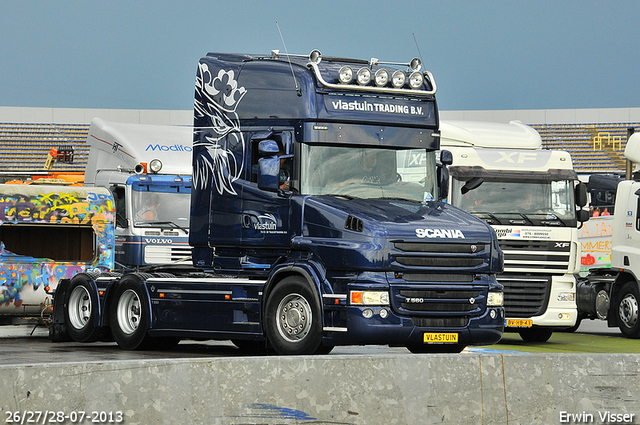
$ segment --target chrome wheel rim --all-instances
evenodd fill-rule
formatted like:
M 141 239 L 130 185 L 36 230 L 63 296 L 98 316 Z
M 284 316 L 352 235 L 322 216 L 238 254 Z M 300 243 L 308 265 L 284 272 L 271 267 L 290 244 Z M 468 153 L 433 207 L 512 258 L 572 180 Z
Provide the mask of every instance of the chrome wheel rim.
M 68 303 L 68 307 L 69 321 L 72 327 L 76 329 L 82 329 L 89 323 L 92 312 L 92 304 L 90 295 L 87 289 L 82 286 L 78 286 L 73 289 L 70 295 Z
M 289 342 L 297 342 L 304 339 L 310 332 L 312 324 L 312 312 L 311 307 L 305 298 L 298 294 L 289 294 L 279 303 L 276 314 L 278 331 L 282 338 Z
M 628 328 L 631 328 L 637 324 L 638 318 L 638 303 L 636 298 L 632 294 L 628 294 L 620 303 L 619 308 L 619 317 Z
M 141 318 L 141 304 L 140 299 L 135 291 L 128 289 L 121 296 L 118 302 L 117 309 L 117 319 L 121 330 L 127 335 L 134 333 L 138 328 Z

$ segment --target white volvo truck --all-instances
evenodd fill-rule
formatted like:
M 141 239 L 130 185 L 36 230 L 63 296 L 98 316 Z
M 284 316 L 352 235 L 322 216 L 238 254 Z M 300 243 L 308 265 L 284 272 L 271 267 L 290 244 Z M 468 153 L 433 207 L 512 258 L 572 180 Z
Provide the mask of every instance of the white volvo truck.
M 119 123 L 105 121 L 99 118 L 93 118 L 86 141 L 90 146 L 90 153 L 85 172 L 85 186 L 107 187 L 113 194 L 116 208 L 116 269 L 135 269 L 144 266 L 185 262 L 190 262 L 191 249 L 188 243 L 192 166 L 192 127 Z
M 580 208 L 586 204 L 586 190 L 573 169 L 571 157 L 567 152 L 543 149 L 540 136 L 536 130 L 520 122 L 500 123 L 461 121 L 441 121 L 441 148 L 453 153 L 453 163 L 450 167 L 450 203 L 481 218 L 495 229 L 505 257 L 504 273 L 498 276 L 498 280 L 504 287 L 506 317 L 505 331 L 518 332 L 524 341 L 543 342 L 548 340 L 554 331 L 573 327 L 577 317 L 575 273 L 580 269 L 580 256 L 578 238 L 578 226 L 588 219 L 588 212 Z

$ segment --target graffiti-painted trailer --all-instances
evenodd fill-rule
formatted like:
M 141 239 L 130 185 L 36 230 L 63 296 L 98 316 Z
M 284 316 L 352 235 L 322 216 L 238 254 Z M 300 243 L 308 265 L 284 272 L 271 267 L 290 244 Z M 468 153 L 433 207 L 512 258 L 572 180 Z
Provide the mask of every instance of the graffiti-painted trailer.
M 22 185 L 0 184 L 0 320 L 3 324 L 21 322 L 32 318 L 45 319 L 49 316 L 51 307 L 50 298 L 44 289 L 48 287 L 55 288 L 61 278 L 70 278 L 79 273 L 109 271 L 114 267 L 114 206 L 112 196 L 106 189 L 39 185 Z
M 495 232 L 484 222 L 438 199 L 446 197 L 447 169 L 437 167 L 436 150 L 440 147 L 434 77 L 416 59 L 404 64 L 322 57 L 317 50 L 306 56 L 210 54 L 200 61 L 196 78 L 193 153 L 193 176 L 189 240 L 193 250 L 193 264 L 200 270 L 160 270 L 116 276 L 83 274 L 61 283 L 55 297 L 54 312 L 60 324 L 63 316 L 84 318 L 64 323 L 75 340 L 91 340 L 108 328 L 121 348 L 132 349 L 174 343 L 181 338 L 229 339 L 241 347 L 270 348 L 281 354 L 305 354 L 330 351 L 334 345 L 371 344 L 407 346 L 412 352 L 461 351 L 467 344 L 493 344 L 502 338 L 504 316 L 502 287 L 495 278 L 503 270 L 503 259 Z M 408 152 L 424 157 L 420 178 L 408 181 L 398 168 L 398 160 Z M 91 308 L 73 298 L 76 292 L 91 292 Z M 450 158 L 443 153 L 441 160 L 446 165 Z

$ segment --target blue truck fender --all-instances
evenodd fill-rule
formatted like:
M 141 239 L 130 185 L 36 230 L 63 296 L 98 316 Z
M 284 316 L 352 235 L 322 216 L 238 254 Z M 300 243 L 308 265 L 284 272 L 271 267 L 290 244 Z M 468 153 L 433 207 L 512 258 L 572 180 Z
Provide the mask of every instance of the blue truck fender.
M 261 308 L 263 312 L 266 311 L 266 303 L 271 292 L 280 281 L 286 277 L 295 275 L 302 276 L 310 285 L 313 290 L 315 300 L 320 308 L 323 324 L 324 322 L 324 315 L 322 298 L 322 294 L 330 287 L 323 274 L 324 269 L 320 264 L 311 261 L 307 262 L 298 262 L 282 263 L 273 268 L 263 291 L 262 304 Z
M 120 279 L 108 286 L 108 288 L 104 295 L 103 305 L 104 305 L 101 323 L 102 326 L 110 326 L 110 322 L 109 318 L 110 314 L 109 310 L 115 300 L 112 299 L 123 279 L 127 278 L 126 281 L 132 281 L 136 283 L 144 297 L 144 302 L 146 306 L 147 320 L 150 330 L 152 327 L 152 320 L 150 295 L 147 287 L 145 283 L 147 279 L 153 277 L 153 275 L 146 273 L 141 273 L 138 272 L 122 275 Z

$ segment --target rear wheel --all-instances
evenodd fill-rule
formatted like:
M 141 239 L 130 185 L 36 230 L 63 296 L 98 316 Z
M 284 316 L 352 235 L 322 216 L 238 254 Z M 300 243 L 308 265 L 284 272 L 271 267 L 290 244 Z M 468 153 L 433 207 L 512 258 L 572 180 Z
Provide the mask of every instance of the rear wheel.
M 146 301 L 146 297 L 141 288 L 139 278 L 135 276 L 125 276 L 116 287 L 109 310 L 109 316 L 112 333 L 115 340 L 121 348 L 128 350 L 145 349 L 150 349 L 155 347 L 159 341 L 156 341 L 147 334 L 148 329 L 149 307 Z
M 267 339 L 269 343 L 278 354 L 313 354 L 321 347 L 322 335 L 322 329 L 320 307 L 308 283 L 300 277 L 292 276 L 284 279 L 276 287 L 267 299 L 265 319 Z
M 528 329 L 519 331 L 520 337 L 526 342 L 545 342 L 549 340 L 553 333 L 553 329 L 543 328 L 532 328 Z
M 95 289 L 89 281 L 89 277 L 83 274 L 75 276 L 71 282 L 69 294 L 64 312 L 67 331 L 72 340 L 79 342 L 92 342 L 101 339 L 105 333 L 104 329 L 95 326 L 96 318 L 98 311 L 99 300 Z
M 640 296 L 636 282 L 627 282 L 622 288 L 618 298 L 619 302 L 616 311 L 619 329 L 626 337 L 635 339 L 640 338 L 640 330 L 639 309 L 638 300 L 639 302 Z

